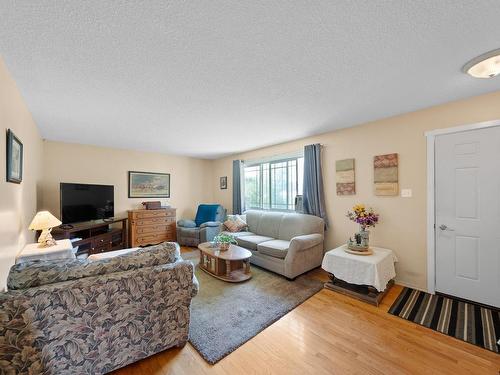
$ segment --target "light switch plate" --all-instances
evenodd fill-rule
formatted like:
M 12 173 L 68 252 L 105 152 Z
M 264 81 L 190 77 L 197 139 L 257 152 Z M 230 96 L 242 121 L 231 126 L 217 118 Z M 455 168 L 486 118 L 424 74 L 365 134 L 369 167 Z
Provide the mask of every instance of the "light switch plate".
M 401 197 L 405 197 L 407 198 L 412 197 L 412 189 L 402 189 L 401 192 Z

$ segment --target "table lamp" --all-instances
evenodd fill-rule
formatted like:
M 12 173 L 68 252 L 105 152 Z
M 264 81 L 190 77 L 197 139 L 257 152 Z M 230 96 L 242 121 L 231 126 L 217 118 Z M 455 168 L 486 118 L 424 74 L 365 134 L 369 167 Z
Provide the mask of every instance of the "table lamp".
M 52 228 L 58 226 L 63 223 L 48 211 L 41 211 L 36 214 L 29 227 L 30 230 L 40 230 L 42 231 L 38 239 L 39 247 L 48 247 L 56 245 L 56 242 L 53 238 L 50 232 L 51 232 Z

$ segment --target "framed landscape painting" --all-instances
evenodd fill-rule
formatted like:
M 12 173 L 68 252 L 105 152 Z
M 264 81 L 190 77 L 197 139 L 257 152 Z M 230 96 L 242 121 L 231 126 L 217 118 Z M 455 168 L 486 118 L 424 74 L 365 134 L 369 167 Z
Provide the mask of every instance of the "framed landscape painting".
M 164 173 L 143 172 L 129 171 L 128 192 L 129 198 L 170 198 L 170 174 Z
M 22 183 L 23 167 L 23 146 L 22 142 L 18 139 L 10 129 L 7 130 L 6 159 L 6 180 L 9 182 L 18 183 Z

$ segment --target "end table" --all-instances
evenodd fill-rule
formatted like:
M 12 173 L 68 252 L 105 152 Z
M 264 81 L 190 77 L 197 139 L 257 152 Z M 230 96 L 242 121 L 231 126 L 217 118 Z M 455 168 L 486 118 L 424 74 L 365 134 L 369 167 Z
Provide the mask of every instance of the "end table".
M 377 306 L 380 302 L 386 293 L 394 283 L 394 279 L 396 275 L 395 271 L 394 262 L 398 262 L 393 250 L 376 247 L 370 247 L 373 253 L 370 255 L 354 255 L 343 250 L 348 246 L 344 245 L 326 252 L 322 264 L 322 268 L 329 273 L 331 281 L 324 284 L 326 289 L 330 289 L 361 300 Z
M 68 259 L 76 259 L 75 255 L 73 251 L 73 247 L 71 242 L 68 238 L 63 240 L 58 240 L 56 245 L 49 247 L 38 247 L 38 243 L 31 243 L 26 245 L 16 257 L 16 264 L 30 261 L 41 260 Z

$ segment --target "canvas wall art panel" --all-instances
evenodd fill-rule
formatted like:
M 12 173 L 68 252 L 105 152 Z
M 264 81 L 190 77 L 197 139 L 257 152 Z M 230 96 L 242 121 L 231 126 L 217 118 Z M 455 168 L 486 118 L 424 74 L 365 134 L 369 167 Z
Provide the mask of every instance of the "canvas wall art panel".
M 355 195 L 355 178 L 354 159 L 344 159 L 342 160 L 336 160 L 336 187 L 337 195 L 343 196 L 346 195 Z
M 391 153 L 393 154 L 379 155 L 374 157 L 374 191 L 376 196 L 395 196 L 399 194 L 398 167 L 398 153 Z

